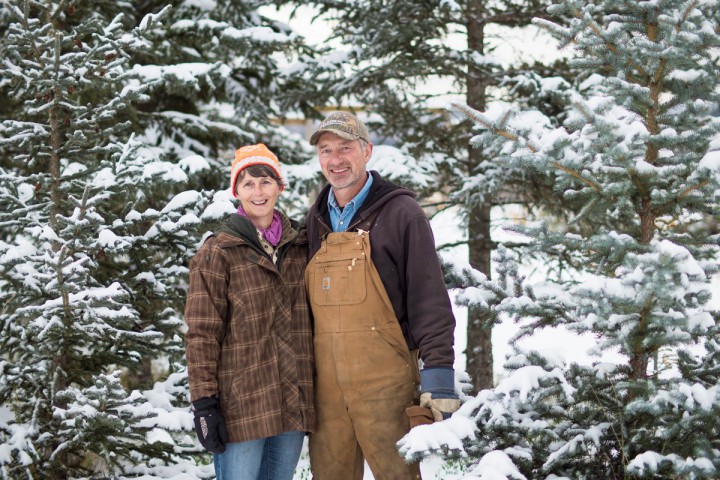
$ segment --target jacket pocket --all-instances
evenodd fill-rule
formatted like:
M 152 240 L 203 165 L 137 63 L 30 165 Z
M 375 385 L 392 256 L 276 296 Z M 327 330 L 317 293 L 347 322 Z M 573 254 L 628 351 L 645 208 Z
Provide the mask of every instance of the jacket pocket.
M 246 363 L 233 374 L 230 391 L 229 407 L 233 410 L 229 415 L 235 421 L 252 431 L 269 418 L 276 416 L 282 407 L 282 388 L 278 369 L 277 352 L 270 342 L 261 342 L 253 349 L 247 349 Z

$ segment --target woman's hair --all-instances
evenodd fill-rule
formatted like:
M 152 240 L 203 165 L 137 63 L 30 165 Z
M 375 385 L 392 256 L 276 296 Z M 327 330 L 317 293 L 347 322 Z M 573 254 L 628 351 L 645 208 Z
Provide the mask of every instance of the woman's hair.
M 285 186 L 281 178 L 277 175 L 276 171 L 266 165 L 259 164 L 246 167 L 239 172 L 239 176 L 238 181 L 244 177 L 246 173 L 253 177 L 257 178 L 266 176 L 271 178 L 277 182 L 280 187 L 284 187 Z

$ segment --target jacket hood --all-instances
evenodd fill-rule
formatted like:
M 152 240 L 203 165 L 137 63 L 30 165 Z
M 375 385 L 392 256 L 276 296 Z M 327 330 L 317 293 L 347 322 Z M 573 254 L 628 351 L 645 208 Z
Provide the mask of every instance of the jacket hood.
M 248 243 L 261 250 L 263 250 L 259 242 L 257 230 L 253 223 L 247 218 L 236 213 L 227 217 L 225 221 L 220 226 L 214 234 L 220 238 L 220 233 L 225 233 L 237 241 Z M 296 238 L 298 234 L 299 226 L 298 222 L 290 219 L 284 214 L 280 212 L 282 228 L 282 235 L 278 247 Z

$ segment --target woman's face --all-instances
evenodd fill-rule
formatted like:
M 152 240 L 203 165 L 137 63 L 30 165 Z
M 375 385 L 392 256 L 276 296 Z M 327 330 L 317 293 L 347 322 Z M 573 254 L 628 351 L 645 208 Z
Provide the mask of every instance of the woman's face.
M 280 185 L 272 178 L 268 176 L 254 177 L 245 172 L 241 172 L 240 177 L 237 181 L 236 186 L 236 194 L 245 212 L 250 220 L 257 226 L 263 228 L 268 228 L 272 221 L 275 206 L 279 195 L 281 191 Z

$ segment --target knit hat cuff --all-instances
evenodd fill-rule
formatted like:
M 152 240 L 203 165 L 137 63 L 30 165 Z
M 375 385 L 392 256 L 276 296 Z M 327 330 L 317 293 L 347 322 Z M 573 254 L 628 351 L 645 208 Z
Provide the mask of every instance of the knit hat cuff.
M 236 183 L 240 173 L 245 168 L 255 165 L 265 165 L 273 170 L 281 181 L 281 192 L 284 188 L 284 180 L 281 171 L 279 162 L 273 153 L 262 144 L 243 147 L 236 152 L 235 160 L 232 165 L 231 173 L 230 186 L 232 195 L 237 198 L 236 191 Z

